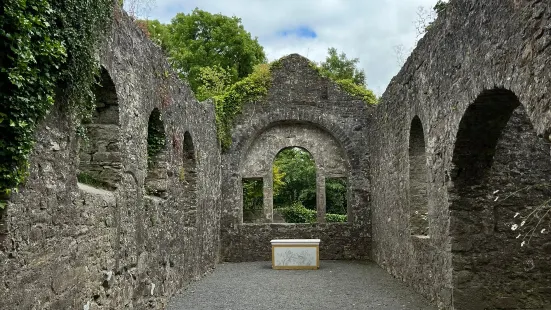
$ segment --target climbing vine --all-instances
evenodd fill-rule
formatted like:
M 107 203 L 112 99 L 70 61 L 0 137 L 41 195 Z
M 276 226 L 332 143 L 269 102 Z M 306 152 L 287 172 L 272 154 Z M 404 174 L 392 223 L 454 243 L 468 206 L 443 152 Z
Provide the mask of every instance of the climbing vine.
M 0 10 L 0 75 L 0 129 L 2 135 L 0 139 L 0 208 L 5 207 L 5 201 L 18 186 L 25 181 L 28 171 L 28 158 L 34 144 L 34 133 L 38 124 L 46 115 L 56 100 L 79 118 L 89 115 L 93 105 L 92 87 L 98 72 L 98 65 L 95 57 L 99 41 L 104 34 L 112 14 L 113 4 L 112 0 L 83 1 L 79 0 L 6 0 Z
M 268 64 L 261 64 L 256 66 L 253 73 L 229 87 L 220 95 L 213 97 L 215 103 L 217 132 L 223 150 L 227 150 L 231 144 L 231 130 L 235 117 L 241 113 L 244 104 L 257 101 L 267 95 L 268 91 L 271 86 L 272 78 L 271 71 L 281 67 L 281 59 Z M 362 99 L 367 105 L 375 105 L 378 101 L 374 93 L 370 90 L 356 84 L 351 80 L 346 79 L 336 80 L 331 79 L 336 83 L 346 92 L 353 96 Z M 326 73 L 314 63 L 312 61 L 309 65 L 321 75 L 330 78 Z
M 256 66 L 253 72 L 247 77 L 233 84 L 227 91 L 220 95 L 214 97 L 216 113 L 216 121 L 218 137 L 224 150 L 228 149 L 231 144 L 231 128 L 235 118 L 242 110 L 244 104 L 257 101 L 267 95 L 272 80 L 270 68 L 270 64 L 261 64 Z

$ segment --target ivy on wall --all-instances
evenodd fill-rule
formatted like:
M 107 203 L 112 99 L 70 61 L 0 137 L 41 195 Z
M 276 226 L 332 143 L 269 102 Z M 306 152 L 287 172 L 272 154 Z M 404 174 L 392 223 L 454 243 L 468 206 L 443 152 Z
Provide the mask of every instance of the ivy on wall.
M 114 4 L 113 0 L 96 0 L 92 1 L 72 0 L 6 0 L 0 10 L 0 84 L 0 154 L 0 208 L 5 207 L 5 201 L 14 190 L 25 181 L 28 173 L 28 158 L 34 144 L 34 132 L 40 121 L 45 117 L 56 100 L 71 111 L 78 121 L 91 113 L 93 106 L 93 94 L 91 89 L 95 81 L 99 67 L 96 58 L 98 44 L 109 24 Z
M 256 66 L 251 74 L 245 78 L 235 83 L 220 95 L 212 97 L 215 103 L 217 133 L 223 150 L 227 150 L 231 145 L 231 130 L 235 117 L 241 113 L 244 104 L 257 101 L 266 96 L 271 85 L 272 81 L 271 71 L 281 67 L 281 59 L 275 61 L 270 64 L 261 64 Z M 356 84 L 351 80 L 347 79 L 336 80 L 324 73 L 324 71 L 313 62 L 309 64 L 321 75 L 329 78 L 335 82 L 342 90 L 354 97 L 359 98 L 364 101 L 367 105 L 375 105 L 379 102 L 376 96 L 371 90 Z
M 231 144 L 231 130 L 235 117 L 241 113 L 244 104 L 256 101 L 267 95 L 269 89 L 271 85 L 272 78 L 269 64 L 261 64 L 256 66 L 253 72 L 248 76 L 232 85 L 227 91 L 220 95 L 213 98 L 215 102 L 216 118 L 217 133 L 223 149 L 225 150 L 229 148 Z
M 367 105 L 374 105 L 378 104 L 378 100 L 376 95 L 370 90 L 365 87 L 366 86 L 356 84 L 353 79 L 349 78 L 342 79 L 338 79 L 333 76 L 328 72 L 322 68 L 318 66 L 315 62 L 310 62 L 310 67 L 318 72 L 320 75 L 330 79 L 338 85 L 342 90 L 346 92 L 350 95 L 354 97 L 362 99 Z

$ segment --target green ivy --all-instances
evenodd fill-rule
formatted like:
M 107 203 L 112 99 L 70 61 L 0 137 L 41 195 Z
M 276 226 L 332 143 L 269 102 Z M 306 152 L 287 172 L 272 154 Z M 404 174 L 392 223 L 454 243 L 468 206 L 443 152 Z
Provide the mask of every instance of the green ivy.
M 281 62 L 285 57 L 268 64 L 261 64 L 256 66 L 253 73 L 229 87 L 223 94 L 214 97 L 216 117 L 217 133 L 223 150 L 227 150 L 231 145 L 231 130 L 235 117 L 241 113 L 244 104 L 257 101 L 266 96 L 271 85 L 272 81 L 271 71 L 281 67 Z M 356 84 L 351 80 L 336 80 L 335 82 L 346 92 L 355 97 L 362 99 L 366 104 L 373 105 L 377 104 L 377 98 L 372 91 Z M 322 76 L 329 77 L 314 62 L 310 62 L 310 67 L 317 71 Z
M 266 96 L 271 85 L 272 78 L 269 64 L 261 64 L 256 66 L 253 72 L 248 76 L 232 85 L 226 92 L 221 95 L 214 97 L 216 114 L 217 133 L 223 149 L 226 150 L 231 146 L 231 130 L 235 117 L 241 113 L 244 104 L 257 101 Z
M 354 97 L 362 99 L 366 104 L 371 105 L 376 105 L 378 102 L 376 95 L 370 90 L 363 86 L 357 84 L 351 79 L 335 79 L 331 76 L 314 62 L 310 61 L 309 66 L 320 74 L 320 75 L 330 79 L 334 82 L 339 85 L 341 89 L 349 94 Z
M 370 90 L 366 88 L 356 84 L 350 79 L 344 79 L 334 81 L 345 91 L 352 96 L 360 98 L 369 105 L 376 105 L 378 101 L 376 95 Z
M 91 89 L 99 68 L 95 56 L 99 41 L 104 33 L 112 12 L 113 4 L 111 0 L 84 1 L 80 0 L 6 0 L 0 11 L 0 74 L 0 131 L 0 196 L 0 208 L 4 205 L 12 191 L 25 181 L 28 173 L 28 158 L 34 144 L 34 133 L 39 123 L 46 115 L 56 100 L 78 117 L 90 114 L 93 102 Z

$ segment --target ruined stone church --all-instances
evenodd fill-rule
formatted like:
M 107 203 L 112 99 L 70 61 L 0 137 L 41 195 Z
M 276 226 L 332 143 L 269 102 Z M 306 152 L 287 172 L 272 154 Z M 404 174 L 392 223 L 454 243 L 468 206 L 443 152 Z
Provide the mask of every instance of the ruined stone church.
M 307 59 L 295 54 L 284 57 L 272 71 L 273 81 L 266 97 L 245 106 L 231 128 L 231 146 L 223 151 L 217 138 L 214 106 L 209 102 L 198 102 L 188 86 L 176 77 L 163 54 L 126 15 L 116 19 L 101 54 L 101 85 L 95 90 L 98 102 L 86 142 L 77 136 L 75 126 L 59 106 L 55 106 L 38 130 L 27 182 L 12 197 L 0 221 L 0 309 L 82 309 L 84 305 L 94 305 L 89 309 L 164 308 L 168 299 L 220 263 L 271 260 L 270 240 L 280 238 L 319 238 L 321 260 L 371 260 L 442 309 L 544 309 L 551 304 L 551 236 L 539 231 L 548 226 L 523 227 L 516 214 L 527 215 L 537 208 L 545 208 L 551 196 L 551 3 L 546 0 L 452 0 L 443 17 L 438 19 L 391 82 L 376 106 L 369 106 L 314 70 Z M 316 196 L 318 224 L 273 223 L 272 162 L 280 150 L 294 146 L 309 150 L 316 163 Z M 338 177 L 347 179 L 347 223 L 325 223 L 325 180 Z M 264 207 L 261 222 L 243 222 L 243 183 L 250 178 L 263 181 Z M 165 133 L 164 149 L 148 160 L 148 127 Z M 101 188 L 77 182 L 79 173 L 101 181 Z

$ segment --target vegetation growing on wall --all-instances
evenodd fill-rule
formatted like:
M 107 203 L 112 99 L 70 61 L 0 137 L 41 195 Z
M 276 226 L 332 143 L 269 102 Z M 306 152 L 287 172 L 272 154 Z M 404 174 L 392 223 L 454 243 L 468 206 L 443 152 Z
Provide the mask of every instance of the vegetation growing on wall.
M 28 158 L 34 143 L 34 133 L 38 124 L 46 115 L 55 101 L 62 103 L 64 107 L 70 108 L 79 118 L 89 114 L 93 104 L 91 88 L 99 68 L 95 56 L 97 46 L 109 22 L 113 7 L 112 0 L 81 1 L 77 0 L 6 0 L 2 7 L 0 23 L 0 100 L 0 131 L 2 135 L 0 139 L 0 208 L 5 205 L 5 199 L 26 179 L 28 167 Z
M 227 91 L 220 95 L 214 97 L 216 113 L 216 117 L 217 133 L 223 149 L 228 149 L 231 144 L 231 130 L 234 118 L 241 112 L 244 104 L 257 101 L 267 95 L 272 79 L 270 69 L 270 65 L 266 64 L 261 64 L 256 66 L 252 74 L 231 86 Z
M 377 104 L 378 100 L 375 94 L 366 87 L 365 78 L 365 74 L 363 70 L 358 68 L 359 58 L 349 59 L 343 51 L 339 54 L 336 49 L 332 47 L 328 49 L 328 54 L 325 61 L 319 63 L 311 62 L 311 67 L 319 72 L 323 76 L 329 78 L 339 85 L 342 90 L 348 93 L 352 96 L 362 99 L 366 104 L 373 105 Z
M 377 104 L 378 100 L 375 94 L 370 90 L 360 85 L 355 84 L 352 80 L 348 79 L 334 81 L 345 91 L 351 95 L 355 97 L 361 98 L 362 100 L 368 104 L 373 105 Z

